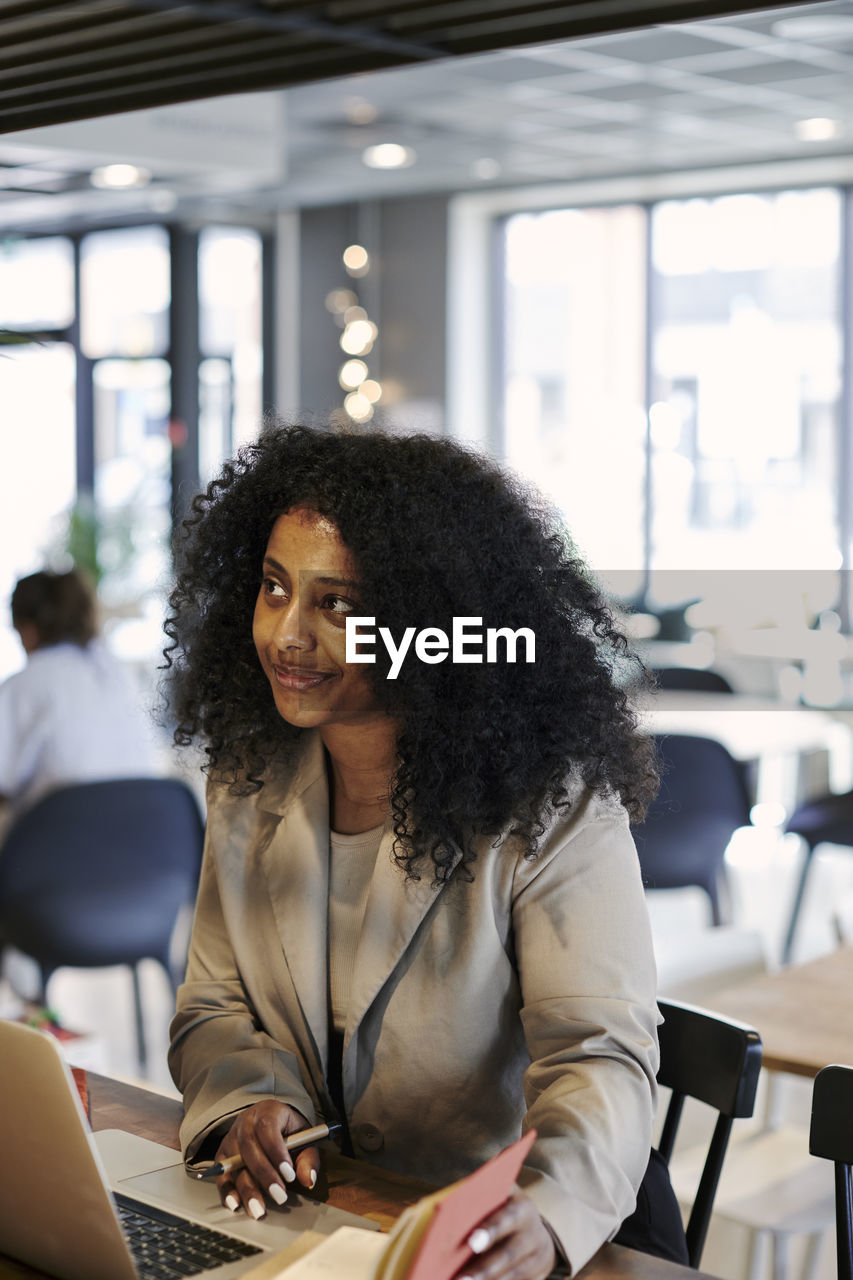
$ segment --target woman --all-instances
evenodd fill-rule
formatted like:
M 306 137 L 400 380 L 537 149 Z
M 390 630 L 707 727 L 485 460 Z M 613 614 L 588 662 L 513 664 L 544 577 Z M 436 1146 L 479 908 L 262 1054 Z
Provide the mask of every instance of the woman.
M 195 503 L 168 629 L 179 740 L 205 739 L 210 771 L 208 837 L 188 971 L 172 1030 L 171 1069 L 186 1102 L 182 1140 L 188 1160 L 240 1154 L 246 1167 L 219 1184 L 226 1205 L 262 1217 L 266 1197 L 283 1204 L 290 1180 L 313 1186 L 319 1165 L 316 1147 L 290 1158 L 282 1136 L 324 1119 L 341 1119 L 355 1156 L 441 1184 L 466 1174 L 531 1126 L 539 1132 L 513 1198 L 474 1234 L 479 1253 L 465 1275 L 543 1280 L 559 1256 L 577 1270 L 631 1211 L 648 1156 L 657 1067 L 655 977 L 646 911 L 627 815 L 639 815 L 656 782 L 653 761 L 613 676 L 626 651 L 595 589 L 548 512 L 491 464 L 447 440 L 276 427 L 240 455 Z M 519 632 L 514 662 L 504 637 L 488 652 L 474 641 L 443 656 L 438 631 L 452 637 L 455 618 L 469 632 Z

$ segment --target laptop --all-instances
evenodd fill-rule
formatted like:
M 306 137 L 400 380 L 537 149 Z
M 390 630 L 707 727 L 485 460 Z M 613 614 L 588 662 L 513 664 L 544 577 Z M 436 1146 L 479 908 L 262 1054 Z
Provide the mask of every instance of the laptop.
M 3 1189 L 0 1195 L 0 1252 L 64 1280 L 177 1280 L 185 1276 L 231 1280 L 287 1246 L 306 1230 L 329 1234 L 342 1224 L 377 1230 L 371 1221 L 307 1198 L 288 1188 L 289 1201 L 280 1208 L 269 1203 L 266 1218 L 256 1222 L 243 1213 L 233 1214 L 221 1204 L 215 1183 L 189 1178 L 177 1151 L 116 1129 L 91 1134 L 74 1080 L 54 1037 L 21 1024 L 0 1019 L 0 1107 L 3 1117 Z

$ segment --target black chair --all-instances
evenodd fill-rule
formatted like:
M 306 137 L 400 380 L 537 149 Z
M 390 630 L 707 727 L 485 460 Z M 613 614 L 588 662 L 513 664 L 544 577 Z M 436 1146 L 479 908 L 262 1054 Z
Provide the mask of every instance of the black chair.
M 0 851 L 0 938 L 36 960 L 40 968 L 43 1000 L 51 974 L 61 966 L 96 967 L 121 964 L 130 966 L 133 982 L 139 1062 L 144 1073 L 147 1058 L 137 964 L 144 958 L 155 958 L 164 967 L 175 990 L 186 958 L 174 959 L 171 939 L 180 910 L 195 899 L 201 860 L 204 826 L 194 794 L 186 784 L 175 779 L 139 778 L 81 784 L 62 788 L 47 794 L 13 824 Z
M 853 792 L 838 794 L 830 793 L 806 802 L 797 807 L 786 825 L 786 831 L 799 835 L 805 843 L 806 848 L 784 939 L 782 954 L 783 961 L 788 962 L 791 957 L 795 935 L 814 853 L 819 844 L 828 843 L 845 846 L 853 846 Z
M 718 672 L 712 670 L 683 667 L 669 667 L 654 670 L 653 674 L 658 688 L 664 690 L 714 692 L 732 694 L 735 690 L 726 678 Z
M 753 1028 L 703 1009 L 672 1001 L 658 1001 L 665 1021 L 660 1029 L 660 1066 L 657 1082 L 672 1090 L 658 1147 L 667 1164 L 671 1158 L 686 1096 L 696 1099 L 719 1112 L 685 1231 L 690 1265 L 698 1269 L 710 1221 L 715 1197 L 734 1119 L 750 1117 L 753 1113 L 762 1057 L 762 1041 Z
M 749 825 L 750 805 L 742 768 L 721 743 L 708 737 L 673 735 L 654 735 L 662 774 L 660 792 L 650 806 L 644 822 L 633 827 L 644 884 L 649 888 L 677 888 L 696 885 L 704 890 L 711 901 L 713 924 L 721 924 L 720 885 L 725 882 L 724 854 L 734 830 Z
M 853 1173 L 850 1168 L 853 1163 L 853 1066 L 830 1065 L 823 1068 L 816 1076 L 813 1087 L 809 1149 L 811 1154 L 835 1162 L 835 1180 L 837 1268 L 838 1280 L 853 1280 Z

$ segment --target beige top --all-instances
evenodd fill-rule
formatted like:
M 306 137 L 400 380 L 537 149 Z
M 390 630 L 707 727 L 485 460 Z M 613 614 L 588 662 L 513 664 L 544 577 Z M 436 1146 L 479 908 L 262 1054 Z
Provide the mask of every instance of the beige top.
M 329 909 L 329 985 L 333 1027 L 340 1032 L 344 1030 L 357 950 L 370 883 L 384 827 L 380 825 L 365 832 L 347 835 L 330 830 Z

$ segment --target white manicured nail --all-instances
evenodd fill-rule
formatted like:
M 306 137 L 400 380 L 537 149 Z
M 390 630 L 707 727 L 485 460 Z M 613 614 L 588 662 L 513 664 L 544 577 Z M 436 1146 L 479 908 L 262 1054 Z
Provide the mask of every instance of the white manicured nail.
M 234 1193 L 229 1193 L 225 1199 L 225 1206 L 232 1212 L 237 1212 L 240 1207 L 240 1202 L 238 1196 Z
M 266 1211 L 261 1201 L 255 1198 L 251 1198 L 248 1203 L 248 1210 L 253 1219 L 257 1220 L 265 1216 Z
M 292 1164 L 283 1160 L 279 1167 L 282 1176 L 286 1182 L 294 1182 L 296 1175 L 292 1165 Z
M 279 1183 L 274 1183 L 269 1185 L 268 1192 L 269 1196 L 276 1204 L 281 1205 L 287 1201 L 287 1192 Z
M 310 1186 L 312 1190 L 315 1187 L 317 1182 L 317 1171 L 312 1169 L 310 1176 Z
M 490 1234 L 488 1230 L 484 1228 L 477 1228 L 472 1232 L 467 1241 L 468 1247 L 476 1254 L 480 1254 L 484 1252 L 489 1248 L 490 1242 Z

